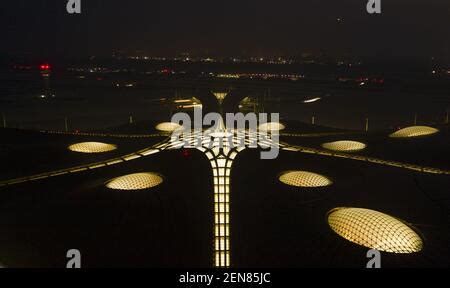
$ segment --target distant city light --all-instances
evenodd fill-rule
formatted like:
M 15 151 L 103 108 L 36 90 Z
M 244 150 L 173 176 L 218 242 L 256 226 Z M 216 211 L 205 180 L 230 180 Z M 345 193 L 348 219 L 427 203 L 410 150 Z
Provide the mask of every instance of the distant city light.
M 48 64 L 42 64 L 41 66 L 40 64 L 40 69 L 43 70 L 48 70 L 52 67 Z
M 315 98 L 304 100 L 303 103 L 311 103 L 316 102 L 322 99 L 321 97 L 315 97 Z

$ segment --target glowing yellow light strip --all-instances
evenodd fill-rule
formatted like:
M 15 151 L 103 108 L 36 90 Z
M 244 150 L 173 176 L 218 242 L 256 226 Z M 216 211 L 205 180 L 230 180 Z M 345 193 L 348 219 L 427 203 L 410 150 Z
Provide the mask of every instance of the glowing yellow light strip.
M 139 154 L 139 152 L 122 156 L 123 159 L 119 157 L 99 162 L 91 163 L 86 165 L 78 166 L 60 170 L 48 172 L 30 176 L 2 181 L 0 182 L 0 186 L 12 185 L 32 181 L 39 180 L 52 177 L 58 176 L 70 173 L 75 173 L 90 170 L 121 163 L 159 152 L 167 147 L 167 143 L 166 142 L 160 143 L 146 149 L 139 151 L 147 154 Z M 145 151 L 149 152 L 148 155 Z
M 361 161 L 383 165 L 417 171 L 424 173 L 443 174 L 450 175 L 450 170 L 446 170 L 437 168 L 427 167 L 411 164 L 398 162 L 394 161 L 380 159 L 371 157 L 367 157 L 358 155 L 353 155 L 340 152 L 335 152 L 306 147 L 286 144 L 287 143 L 283 143 L 283 150 L 290 151 L 296 151 L 292 149 L 296 149 L 300 152 L 304 153 L 322 155 L 340 158 L 344 158 L 348 159 Z
M 216 158 L 211 154 L 215 152 L 206 153 L 213 169 L 214 181 L 214 266 L 223 268 L 230 267 L 230 205 L 229 207 L 230 199 L 230 188 L 229 186 L 230 182 L 229 178 L 232 160 L 229 158 L 220 157 Z
M 52 134 L 64 135 L 81 136 L 86 136 L 103 137 L 124 138 L 141 138 L 160 137 L 165 137 L 165 135 L 157 134 L 118 134 L 100 133 L 96 133 L 76 132 L 52 131 L 49 131 L 43 130 L 39 133 Z

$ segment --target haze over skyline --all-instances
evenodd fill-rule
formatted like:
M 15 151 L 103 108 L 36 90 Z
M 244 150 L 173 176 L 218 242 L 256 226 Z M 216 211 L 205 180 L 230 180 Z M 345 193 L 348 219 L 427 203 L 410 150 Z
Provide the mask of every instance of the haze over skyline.
M 223 56 L 240 55 L 263 57 L 297 55 L 303 53 L 324 54 L 333 56 L 372 57 L 435 57 L 448 60 L 450 32 L 450 2 L 445 0 L 418 1 L 412 0 L 382 1 L 382 15 L 371 15 L 366 12 L 367 0 L 346 0 L 342 1 L 324 0 L 281 1 L 255 0 L 243 1 L 231 0 L 226 2 L 166 0 L 125 2 L 121 1 L 82 0 L 82 15 L 68 15 L 65 9 L 66 1 L 37 0 L 33 1 L 16 0 L 2 3 L 0 19 L 4 40 L 0 48 L 0 53 L 22 53 L 27 52 L 46 57 L 65 56 L 111 55 L 112 51 L 123 51 L 129 53 L 140 51 L 153 55 L 169 56 L 187 52 L 199 55 Z

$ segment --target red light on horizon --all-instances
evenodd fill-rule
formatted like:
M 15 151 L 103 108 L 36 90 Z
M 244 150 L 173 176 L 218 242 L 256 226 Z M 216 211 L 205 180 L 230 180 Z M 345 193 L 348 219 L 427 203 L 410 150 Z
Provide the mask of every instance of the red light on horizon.
M 48 64 L 42 64 L 41 66 L 40 64 L 40 69 L 43 70 L 48 70 L 52 67 Z

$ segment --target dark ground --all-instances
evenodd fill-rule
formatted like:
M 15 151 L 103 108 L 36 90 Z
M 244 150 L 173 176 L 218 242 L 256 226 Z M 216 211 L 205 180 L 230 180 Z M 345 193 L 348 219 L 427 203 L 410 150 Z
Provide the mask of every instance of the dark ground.
M 0 262 L 8 267 L 64 267 L 67 260 L 65 256 L 67 250 L 75 248 L 81 250 L 83 267 L 210 267 L 212 263 L 213 185 L 209 163 L 199 151 L 189 150 L 187 155 L 181 150 L 169 151 L 106 168 L 0 188 Z M 448 192 L 450 181 L 448 176 L 425 174 L 349 160 L 284 151 L 277 160 L 260 160 L 257 150 L 244 150 L 235 160 L 231 177 L 231 259 L 233 267 L 365 267 L 367 249 L 353 244 L 341 238 L 331 231 L 326 221 L 326 213 L 332 208 L 344 206 L 374 209 L 405 220 L 420 230 L 424 238 L 424 251 L 408 255 L 382 253 L 382 267 L 447 267 L 450 263 L 450 196 Z M 91 137 L 41 135 L 31 131 L 1 130 L 1 143 L 2 179 L 42 172 L 107 158 L 148 147 L 160 140 L 156 138 L 133 140 Z M 446 129 L 437 135 L 415 140 L 400 140 L 388 139 L 385 132 L 344 138 L 360 140 L 369 144 L 368 150 L 360 153 L 388 159 L 428 165 L 448 169 L 448 150 L 449 136 Z M 110 191 L 103 186 L 106 181 L 117 176 L 143 171 L 159 172 L 164 176 L 164 183 L 156 188 L 143 191 Z M 288 187 L 277 180 L 279 173 L 288 170 L 307 170 L 328 176 L 335 182 L 331 187 L 305 190 Z M 66 150 L 68 143 L 86 141 L 102 141 L 119 145 L 118 151 L 98 156 L 76 154 Z M 321 143 L 342 138 L 335 136 L 320 138 L 303 138 L 283 137 L 283 141 L 311 147 L 319 147 Z M 113 132 L 152 133 L 153 122 L 108 129 Z M 325 131 L 325 129 L 289 121 L 287 131 Z

